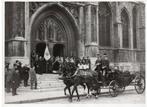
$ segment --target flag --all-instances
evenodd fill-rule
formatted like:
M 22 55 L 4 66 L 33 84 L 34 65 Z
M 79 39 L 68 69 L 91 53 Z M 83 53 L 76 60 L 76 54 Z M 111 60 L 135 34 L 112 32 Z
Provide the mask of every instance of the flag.
M 45 60 L 49 60 L 50 59 L 50 55 L 49 50 L 47 45 L 46 44 L 45 53 L 44 51 L 44 56 Z

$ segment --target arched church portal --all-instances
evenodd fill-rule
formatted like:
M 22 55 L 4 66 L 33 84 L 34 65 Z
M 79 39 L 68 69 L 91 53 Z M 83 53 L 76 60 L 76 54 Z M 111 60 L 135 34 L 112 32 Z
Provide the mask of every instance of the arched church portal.
M 58 4 L 54 3 L 56 4 L 46 4 L 41 7 L 32 15 L 30 23 L 30 42 L 31 46 L 30 48 L 30 52 L 34 50 L 35 48 L 36 52 L 39 52 L 40 56 L 43 56 L 43 51 L 46 49 L 43 47 L 48 46 L 51 56 L 59 56 L 57 55 L 64 56 L 73 56 L 71 55 L 77 56 L 77 42 L 79 35 L 78 28 L 76 22 L 74 18 L 62 5 Z M 59 52 L 56 51 L 60 50 L 59 51 Z M 41 47 L 43 48 L 40 48 Z

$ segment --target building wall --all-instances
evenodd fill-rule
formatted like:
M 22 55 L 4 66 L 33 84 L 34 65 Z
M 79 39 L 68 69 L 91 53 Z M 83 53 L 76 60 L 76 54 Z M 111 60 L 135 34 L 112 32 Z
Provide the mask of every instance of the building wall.
M 128 69 L 132 71 L 139 70 L 145 70 L 144 66 L 145 64 L 145 4 L 138 2 L 139 3 L 129 2 L 112 2 L 108 3 L 111 13 L 112 17 L 111 22 L 111 28 L 110 26 L 111 34 L 110 39 L 111 45 L 106 47 L 98 45 L 100 40 L 99 37 L 99 6 L 100 2 L 68 2 L 63 2 L 59 4 L 65 7 L 64 8 L 72 14 L 77 23 L 80 36 L 78 51 L 79 51 L 79 57 L 86 56 L 90 56 L 93 61 L 92 60 L 93 64 L 96 58 L 96 53 L 99 52 L 100 54 L 107 53 L 109 58 L 112 63 L 111 65 L 119 65 L 121 69 Z M 6 61 L 14 62 L 16 60 L 14 59 L 19 59 L 23 61 L 25 63 L 29 63 L 30 55 L 30 42 L 29 40 L 31 35 L 28 33 L 30 28 L 29 27 L 31 18 L 34 13 L 41 7 L 47 3 L 27 3 L 29 2 L 23 3 L 25 2 L 17 3 L 10 3 L 6 2 L 5 4 L 6 8 L 5 11 L 6 27 L 5 31 L 6 33 L 5 37 L 6 41 L 5 50 L 6 48 Z M 122 48 L 122 30 L 121 13 L 122 9 L 125 9 L 128 15 L 129 19 L 129 48 Z M 137 49 L 133 49 L 133 26 L 132 19 L 133 21 L 132 12 L 134 6 L 138 7 L 137 8 Z M 13 17 L 8 17 L 11 13 Z M 22 51 L 19 50 L 22 49 Z

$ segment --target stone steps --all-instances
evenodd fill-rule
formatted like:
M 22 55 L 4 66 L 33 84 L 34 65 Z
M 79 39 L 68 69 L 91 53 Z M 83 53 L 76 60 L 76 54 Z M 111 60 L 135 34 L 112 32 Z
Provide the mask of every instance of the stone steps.
M 38 88 L 43 89 L 47 89 L 51 88 L 55 89 L 62 88 L 62 90 L 65 86 L 63 82 L 63 81 L 58 79 L 60 76 L 57 74 L 43 74 L 41 75 L 37 75 L 37 77 L 38 83 L 37 81 L 38 85 Z

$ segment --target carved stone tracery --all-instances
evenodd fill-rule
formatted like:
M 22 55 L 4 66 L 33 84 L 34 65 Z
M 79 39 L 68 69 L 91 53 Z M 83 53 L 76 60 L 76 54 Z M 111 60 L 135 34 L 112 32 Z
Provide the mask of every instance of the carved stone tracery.
M 65 38 L 66 34 L 61 25 L 60 25 L 56 22 L 57 21 L 52 18 L 48 17 L 48 18 L 44 20 L 44 21 L 40 23 L 40 25 L 38 29 L 40 33 L 39 32 L 40 36 L 39 34 L 39 39 L 42 40 L 43 38 L 41 37 L 48 36 L 46 37 L 48 41 L 56 41 L 61 42 L 65 41 Z M 47 29 L 47 33 L 45 36 L 45 29 Z

